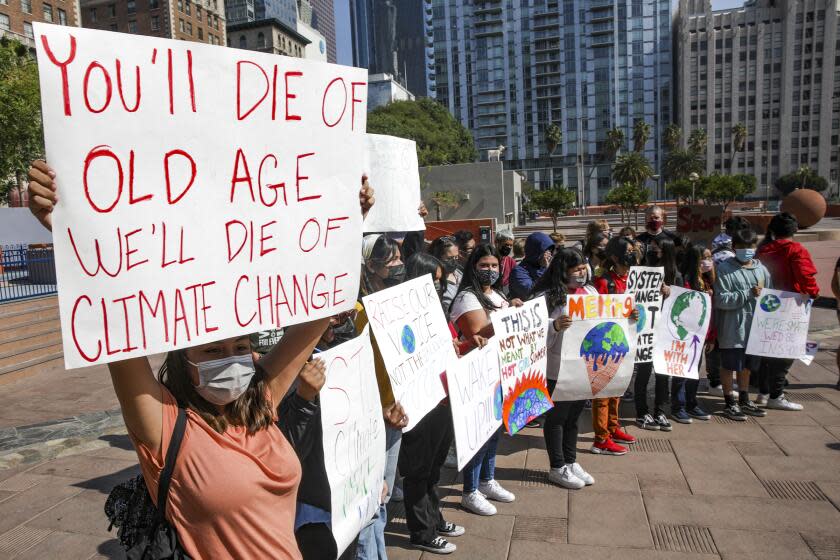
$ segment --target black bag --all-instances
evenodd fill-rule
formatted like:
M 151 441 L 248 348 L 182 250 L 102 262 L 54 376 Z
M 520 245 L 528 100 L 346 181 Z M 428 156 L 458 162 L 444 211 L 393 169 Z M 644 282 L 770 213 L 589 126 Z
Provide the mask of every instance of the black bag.
M 123 547 L 129 560 L 191 560 L 179 544 L 176 530 L 165 518 L 168 493 L 172 474 L 186 427 L 186 411 L 179 407 L 177 419 L 167 451 L 159 482 L 157 507 L 153 504 L 142 474 L 116 486 L 111 490 L 104 508 L 105 514 L 110 522 L 108 530 L 116 525 L 120 543 Z

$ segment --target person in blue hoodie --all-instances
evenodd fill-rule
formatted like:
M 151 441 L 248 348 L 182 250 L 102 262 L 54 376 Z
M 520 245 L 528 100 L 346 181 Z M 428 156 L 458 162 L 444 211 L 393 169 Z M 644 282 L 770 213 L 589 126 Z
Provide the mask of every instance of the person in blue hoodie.
M 509 297 L 525 300 L 529 297 L 534 285 L 547 269 L 550 263 L 556 245 L 546 233 L 536 232 L 529 235 L 525 244 L 525 257 L 511 272 L 509 284 Z

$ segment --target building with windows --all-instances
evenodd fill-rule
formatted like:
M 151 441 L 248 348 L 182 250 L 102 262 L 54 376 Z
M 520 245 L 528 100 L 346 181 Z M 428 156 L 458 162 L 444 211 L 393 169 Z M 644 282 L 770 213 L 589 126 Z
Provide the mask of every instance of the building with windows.
M 435 96 L 434 66 L 434 53 L 432 43 L 432 0 L 350 0 L 351 39 L 354 66 L 367 68 L 371 74 L 388 74 L 418 97 Z
M 80 11 L 79 0 L 0 0 L 0 37 L 8 37 L 16 40 L 34 49 L 35 44 L 32 22 L 45 22 L 63 25 L 80 26 Z
M 685 140 L 693 129 L 704 128 L 708 134 L 706 173 L 720 172 L 745 173 L 757 176 L 759 195 L 769 195 L 776 178 L 807 165 L 829 180 L 831 192 L 837 192 L 840 139 L 840 10 L 836 0 L 749 0 L 742 8 L 713 11 L 710 0 L 681 0 L 676 26 L 677 68 L 679 95 L 678 122 L 683 128 Z M 748 132 L 744 152 L 734 152 L 732 129 L 737 123 L 744 123 Z
M 371 111 L 379 107 L 386 106 L 395 101 L 403 101 L 414 100 L 415 96 L 401 84 L 388 74 L 381 73 L 379 74 L 369 74 L 368 81 L 368 97 L 367 110 Z
M 323 36 L 326 44 L 327 62 L 336 63 L 336 45 L 335 22 L 334 4 L 333 0 L 310 0 L 311 10 L 312 14 L 311 19 L 311 27 Z
M 229 25 L 233 25 L 260 20 L 266 20 L 277 19 L 293 29 L 296 23 L 297 15 L 297 0 L 227 0 L 225 4 L 226 21 Z
M 81 0 L 82 27 L 201 42 L 217 45 L 226 45 L 226 31 L 223 0 Z
M 311 41 L 283 22 L 277 19 L 268 19 L 227 25 L 228 46 L 274 54 L 301 58 L 305 58 L 306 47 Z
M 433 40 L 437 99 L 471 131 L 483 159 L 489 149 L 505 146 L 505 167 L 523 172 L 529 181 L 541 186 L 560 183 L 577 190 L 579 201 L 588 205 L 600 201 L 611 186 L 611 165 L 602 154 L 608 129 L 616 127 L 623 131 L 627 140 L 624 151 L 631 146 L 634 122 L 642 119 L 651 126 L 650 140 L 644 145 L 644 154 L 657 172 L 662 162 L 661 133 L 672 118 L 674 92 L 672 58 L 672 0 L 534 0 L 528 3 L 478 0 L 468 3 L 457 0 L 433 0 Z M 545 127 L 552 122 L 562 128 L 563 142 L 549 155 L 544 140 Z M 657 194 L 662 192 L 658 184 L 648 184 Z

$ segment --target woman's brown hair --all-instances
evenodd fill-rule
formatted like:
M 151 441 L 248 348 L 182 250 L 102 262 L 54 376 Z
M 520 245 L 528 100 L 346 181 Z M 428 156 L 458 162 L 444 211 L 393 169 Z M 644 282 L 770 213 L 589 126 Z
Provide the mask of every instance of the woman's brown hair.
M 172 394 L 181 406 L 193 410 L 209 425 L 219 433 L 224 433 L 229 425 L 245 427 L 250 435 L 269 426 L 274 422 L 274 414 L 265 377 L 265 370 L 255 363 L 256 371 L 248 388 L 239 398 L 225 406 L 221 415 L 216 406 L 203 399 L 195 389 L 187 371 L 188 364 L 184 349 L 168 353 L 165 361 L 161 366 L 158 373 L 158 379 Z

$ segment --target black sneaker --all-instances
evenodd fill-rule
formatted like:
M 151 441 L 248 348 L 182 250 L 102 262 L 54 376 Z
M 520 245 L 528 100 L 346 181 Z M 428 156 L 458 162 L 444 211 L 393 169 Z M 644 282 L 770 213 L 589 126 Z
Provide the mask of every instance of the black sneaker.
M 438 527 L 436 531 L 440 536 L 449 537 L 457 537 L 462 536 L 465 532 L 465 528 L 461 526 L 455 524 L 451 522 L 447 522 L 443 525 Z
M 741 410 L 740 406 L 737 404 L 726 405 L 723 411 L 723 415 L 728 418 L 732 420 L 742 422 L 746 421 L 746 416 Z
M 627 390 L 621 398 L 622 401 L 627 402 L 633 402 L 634 400 L 634 395 L 633 391 L 629 390 Z
M 670 422 L 667 418 L 663 413 L 658 413 L 654 419 L 656 423 L 659 427 L 661 431 L 669 432 L 672 431 L 672 426 Z
M 764 417 L 768 414 L 766 410 L 757 406 L 754 402 L 750 401 L 746 403 L 740 403 L 739 406 L 742 412 L 747 415 L 758 417 Z
M 450 543 L 445 539 L 441 537 L 437 537 L 429 541 L 410 541 L 411 546 L 414 548 L 429 552 L 435 554 L 452 554 L 457 548 L 454 544 Z
M 661 427 L 654 418 L 649 413 L 643 416 L 636 419 L 636 424 L 642 429 L 654 431 L 657 431 L 661 429 Z

